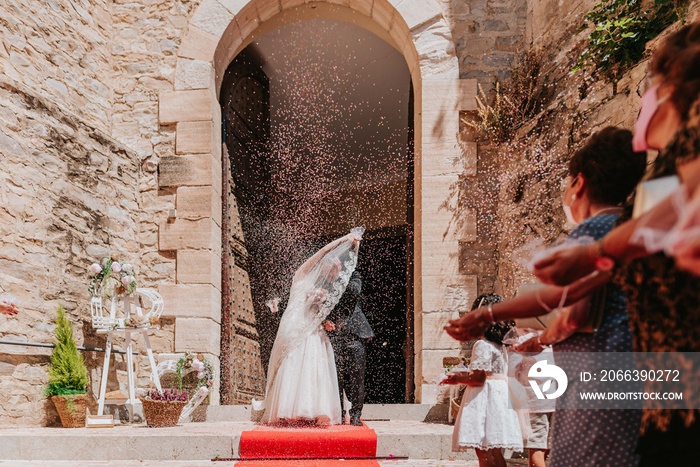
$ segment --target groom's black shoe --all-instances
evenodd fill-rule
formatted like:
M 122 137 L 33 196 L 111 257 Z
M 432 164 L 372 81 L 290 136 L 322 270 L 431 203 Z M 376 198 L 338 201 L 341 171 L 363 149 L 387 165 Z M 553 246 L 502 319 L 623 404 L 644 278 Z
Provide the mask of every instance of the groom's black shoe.
M 352 416 L 351 419 L 350 424 L 354 426 L 362 426 L 363 424 L 359 416 Z

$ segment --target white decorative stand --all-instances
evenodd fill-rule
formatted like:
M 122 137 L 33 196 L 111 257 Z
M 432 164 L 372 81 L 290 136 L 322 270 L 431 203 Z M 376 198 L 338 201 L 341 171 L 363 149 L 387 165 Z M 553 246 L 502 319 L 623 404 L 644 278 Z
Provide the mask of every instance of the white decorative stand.
M 151 369 L 152 380 L 158 390 L 162 391 L 153 353 L 148 335 L 148 331 L 156 327 L 150 323 L 157 322 L 163 311 L 164 305 L 163 299 L 157 291 L 147 288 L 138 288 L 132 295 L 121 299 L 124 312 L 122 317 L 117 317 L 117 300 L 111 300 L 109 315 L 105 315 L 102 296 L 94 297 L 91 300 L 92 325 L 98 334 L 107 334 L 105 353 L 98 403 L 98 414 L 103 416 L 108 373 L 114 333 L 123 334 L 125 338 L 126 348 L 129 395 L 127 402 L 129 410 L 129 420 L 133 420 L 134 404 L 141 404 L 136 398 L 133 359 L 133 333 L 141 333 L 145 343 Z M 151 302 L 151 309 L 144 314 L 141 304 L 143 297 Z M 131 322 L 136 326 L 126 325 Z

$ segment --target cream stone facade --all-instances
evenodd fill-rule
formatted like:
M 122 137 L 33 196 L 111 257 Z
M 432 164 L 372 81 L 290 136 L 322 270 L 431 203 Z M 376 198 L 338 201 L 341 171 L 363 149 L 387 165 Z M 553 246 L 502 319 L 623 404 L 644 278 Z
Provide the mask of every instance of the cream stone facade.
M 189 351 L 201 353 L 218 368 L 221 355 L 222 175 L 221 114 L 218 100 L 223 72 L 234 57 L 256 36 L 284 22 L 306 18 L 327 18 L 352 22 L 391 44 L 405 57 L 414 89 L 415 167 L 414 360 L 415 402 L 435 403 L 437 388 L 429 382 L 442 370 L 442 357 L 457 355 L 460 346 L 442 333 L 443 325 L 473 301 L 481 279 L 464 265 L 463 257 L 478 238 L 476 213 L 461 204 L 457 182 L 469 181 L 477 172 L 477 143 L 460 140 L 460 112 L 475 110 L 476 83 L 489 84 L 493 76 L 506 73 L 525 32 L 525 2 L 513 0 L 331 0 L 308 2 L 301 0 L 55 0 L 51 2 L 9 0 L 0 5 L 0 291 L 16 295 L 21 314 L 14 318 L 0 317 L 0 340 L 17 343 L 50 343 L 54 309 L 61 300 L 74 322 L 79 346 L 102 348 L 105 340 L 90 329 L 85 267 L 102 256 L 115 252 L 137 266 L 139 285 L 157 288 L 166 300 L 164 319 L 151 341 L 161 360 Z M 42 395 L 50 349 L 0 343 L 0 391 L 10 396 L 0 400 L 0 424 L 54 424 L 53 406 Z M 103 354 L 87 350 L 85 357 L 91 371 L 92 391 L 96 393 Z M 125 362 L 118 354 L 108 389 L 125 389 Z M 149 386 L 146 354 L 136 358 L 140 387 Z M 215 389 L 210 403 L 220 403 Z

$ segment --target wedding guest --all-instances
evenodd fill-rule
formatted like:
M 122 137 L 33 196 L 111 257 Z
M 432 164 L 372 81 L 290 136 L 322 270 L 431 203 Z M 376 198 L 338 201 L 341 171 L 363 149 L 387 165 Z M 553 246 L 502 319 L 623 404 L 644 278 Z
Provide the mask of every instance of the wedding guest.
M 637 220 L 625 222 L 594 245 L 560 251 L 534 265 L 537 276 L 545 282 L 563 284 L 570 282 L 592 270 L 595 262 L 601 256 L 612 258 L 619 266 L 615 279 L 627 296 L 635 352 L 700 352 L 700 278 L 679 268 L 674 259 L 661 252 L 648 256 L 643 246 L 631 243 L 630 239 L 640 223 L 673 207 L 666 200 Z M 654 178 L 677 174 L 691 195 L 698 196 L 700 181 L 700 89 L 700 21 L 688 25 L 669 35 L 651 59 L 651 86 L 642 97 L 642 110 L 634 133 L 640 149 L 660 149 L 650 176 Z M 664 409 L 644 410 L 641 436 L 638 448 L 642 466 L 687 465 L 695 458 L 697 441 L 700 437 L 700 411 L 696 409 L 676 410 Z M 682 265 L 688 269 L 695 250 L 692 244 Z M 697 391 L 697 380 L 693 378 L 692 387 L 678 388 Z
M 607 286 L 601 322 L 595 333 L 574 333 L 586 325 L 592 311 L 586 301 L 581 301 L 597 286 L 603 285 L 609 276 L 600 275 L 566 291 L 558 287 L 550 286 L 509 301 L 481 308 L 451 323 L 447 330 L 449 334 L 462 341 L 497 321 L 542 315 L 561 304 L 563 298 L 568 298 L 568 303 L 580 303 L 567 313 L 560 314 L 542 334 L 519 346 L 518 350 L 529 352 L 540 352 L 545 345 L 553 345 L 556 364 L 566 363 L 569 368 L 585 368 L 586 362 L 579 356 L 581 352 L 631 352 L 632 344 L 625 299 L 620 289 L 615 286 Z M 592 238 L 599 239 L 612 229 L 621 212 L 621 207 L 643 175 L 646 164 L 645 153 L 633 151 L 631 131 L 613 127 L 608 127 L 592 135 L 584 146 L 575 153 L 569 163 L 569 175 L 562 202 L 568 220 L 576 226 L 569 235 L 570 239 Z M 548 465 L 552 467 L 563 466 L 636 466 L 639 460 L 634 452 L 640 421 L 640 411 L 620 410 L 581 409 L 577 410 L 558 410 L 553 417 L 551 454 Z M 567 398 L 576 397 L 575 382 L 570 382 L 570 389 L 557 401 L 573 407 L 574 401 Z
M 525 389 L 528 401 L 530 428 L 530 434 L 524 441 L 524 447 L 528 453 L 528 467 L 546 467 L 546 459 L 549 453 L 549 439 L 551 418 L 555 409 L 555 400 L 539 399 L 530 385 L 528 376 L 529 370 L 539 359 L 544 359 L 554 364 L 551 347 L 547 347 L 537 356 L 538 360 L 531 356 L 524 357 L 515 367 L 515 378 Z
M 503 337 L 515 325 L 513 321 L 494 323 L 485 330 L 481 339 L 473 345 L 468 373 L 449 373 L 447 377 L 441 384 L 463 384 L 467 385 L 455 423 L 453 435 L 453 451 L 464 451 L 475 448 L 480 467 L 505 467 L 506 465 L 501 449 L 511 449 L 521 452 L 523 447 L 522 436 L 516 412 L 510 405 L 506 358 L 502 344 Z M 481 305 L 502 301 L 501 297 L 495 294 L 488 294 L 477 297 L 472 309 Z

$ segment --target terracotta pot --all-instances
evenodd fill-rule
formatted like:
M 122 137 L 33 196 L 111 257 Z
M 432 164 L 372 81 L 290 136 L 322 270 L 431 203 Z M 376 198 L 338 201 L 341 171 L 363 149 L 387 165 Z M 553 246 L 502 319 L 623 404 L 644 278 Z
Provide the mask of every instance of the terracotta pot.
M 83 394 L 67 395 L 60 395 L 52 396 L 51 398 L 58 412 L 63 427 L 70 428 L 76 428 L 85 427 L 86 413 L 90 401 L 88 393 Z
M 156 401 L 144 398 L 140 398 L 143 405 L 143 409 L 146 422 L 149 427 L 169 427 L 176 426 L 182 411 L 187 402 L 179 401 Z

